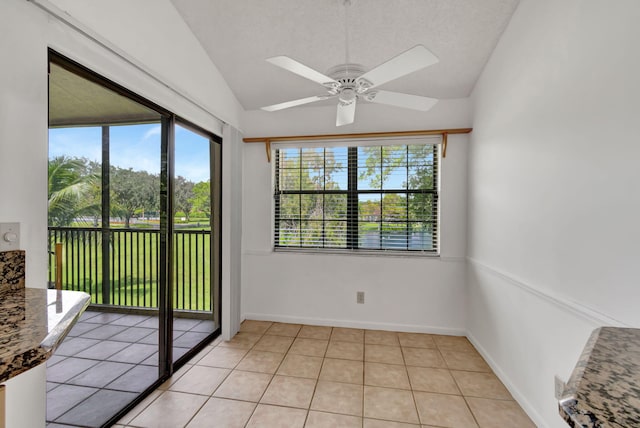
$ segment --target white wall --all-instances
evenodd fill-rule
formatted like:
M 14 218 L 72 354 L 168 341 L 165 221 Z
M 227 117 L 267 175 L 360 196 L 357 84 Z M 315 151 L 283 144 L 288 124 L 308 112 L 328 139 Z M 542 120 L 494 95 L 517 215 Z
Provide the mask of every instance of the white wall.
M 474 116 L 469 158 L 468 333 L 540 427 L 565 427 L 558 414 L 554 393 L 554 373 L 567 380 L 593 327 L 604 324 L 640 326 L 638 279 L 640 275 L 640 230 L 638 226 L 640 169 L 638 165 L 640 154 L 635 127 L 640 111 L 640 56 L 635 54 L 640 36 L 640 3 L 633 0 L 606 1 L 602 0 L 522 0 L 473 92 Z
M 244 150 L 243 203 L 243 277 L 242 304 L 243 316 L 248 318 L 372 328 L 464 334 L 466 221 L 466 160 L 468 136 L 451 136 L 446 159 L 442 161 L 441 225 L 442 249 L 440 258 L 277 253 L 272 252 L 272 189 L 271 164 L 267 163 L 264 144 L 246 144 Z M 428 114 L 381 106 L 359 105 L 356 123 L 347 127 L 335 128 L 335 106 L 308 107 L 272 113 L 249 111 L 242 116 L 245 136 L 295 135 L 452 128 L 470 126 L 469 105 L 466 100 L 443 100 Z M 356 305 L 356 291 L 365 291 L 365 305 Z
M 136 92 L 221 136 L 220 120 L 239 128 L 239 116 L 242 108 L 220 73 L 172 4 L 169 0 L 138 0 L 134 2 L 126 0 L 112 0 L 108 2 L 92 1 L 81 2 L 74 0 L 33 0 L 52 10 L 61 12 L 63 17 L 99 42 L 121 54 L 144 72 L 137 69 L 128 72 L 129 67 L 118 64 L 114 67 L 109 62 L 114 61 L 113 54 L 96 58 L 96 43 L 90 43 L 88 49 L 68 49 L 67 44 L 50 41 L 52 47 L 61 49 L 63 53 L 123 85 L 135 88 Z M 73 38 L 77 38 L 74 31 Z
M 47 25 L 45 17 L 25 2 L 19 1 L 0 2 L 0 50 L 4 57 L 0 75 L 0 222 L 21 222 L 21 247 L 26 250 L 26 280 L 30 287 L 45 288 L 47 279 L 47 251 L 45 240 L 47 233 L 47 125 L 48 106 L 47 101 L 47 53 L 44 41 Z
M 253 110 L 245 111 L 241 114 L 242 130 L 246 137 L 274 136 L 283 135 L 302 135 L 373 132 L 453 128 L 460 128 L 469 127 L 471 122 L 471 103 L 466 99 L 458 99 L 440 100 L 428 113 L 377 104 L 359 103 L 356 110 L 356 119 L 353 124 L 339 127 L 335 127 L 336 115 L 336 109 L 335 100 L 323 101 L 324 105 L 294 108 L 282 110 L 275 112 L 266 112 L 262 110 Z
M 45 288 L 47 279 L 47 251 L 45 243 L 47 234 L 47 115 L 47 48 L 51 47 L 171 110 L 215 132 L 220 123 L 214 116 L 218 114 L 237 126 L 240 108 L 225 83 L 214 75 L 215 68 L 210 62 L 203 72 L 197 72 L 208 60 L 203 52 L 192 45 L 194 37 L 184 33 L 183 22 L 169 1 L 123 2 L 117 7 L 119 16 L 107 19 L 115 10 L 113 2 L 91 2 L 91 11 L 85 10 L 88 23 L 97 27 L 94 33 L 114 39 L 107 44 L 118 43 L 120 50 L 131 57 L 138 57 L 147 64 L 145 72 L 138 69 L 107 50 L 100 44 L 52 18 L 31 2 L 20 0 L 2 0 L 0 4 L 0 51 L 4 57 L 0 71 L 0 222 L 21 222 L 21 245 L 27 254 L 26 278 L 28 287 Z M 9 427 L 14 428 L 36 428 L 45 424 L 44 367 L 29 371 L 29 376 L 20 375 L 7 384 Z M 167 85 L 208 96 L 204 110 L 170 89 Z M 170 68 L 171 58 L 163 49 L 178 55 L 180 61 Z M 85 2 L 74 2 L 74 6 L 82 8 Z M 163 22 L 162 32 L 153 24 Z M 125 24 L 131 18 L 140 25 Z M 155 72 L 162 82 L 148 75 Z M 219 94 L 218 98 L 209 96 Z
M 46 18 L 27 3 L 22 1 L 0 2 L 0 51 L 3 55 L 3 65 L 0 69 L 0 202 L 0 222 L 21 222 L 21 246 L 26 252 L 26 280 L 29 287 L 45 288 L 47 280 L 47 250 L 46 246 L 47 226 L 47 56 L 45 40 L 47 29 Z M 44 426 L 45 412 L 45 367 L 41 365 L 6 382 L 7 394 L 6 419 L 7 427 L 26 428 Z
M 224 126 L 222 158 L 223 163 L 222 178 L 222 216 L 223 220 L 221 249 L 222 265 L 222 336 L 224 340 L 229 340 L 240 330 L 241 316 L 242 251 L 242 172 L 243 160 L 242 155 L 244 147 L 242 140 L 242 136 L 238 130 L 229 125 Z

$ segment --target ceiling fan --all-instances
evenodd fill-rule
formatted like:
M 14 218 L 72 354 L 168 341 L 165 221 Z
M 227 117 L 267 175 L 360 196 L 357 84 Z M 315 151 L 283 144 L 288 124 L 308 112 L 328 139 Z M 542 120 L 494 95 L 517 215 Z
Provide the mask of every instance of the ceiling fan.
M 268 62 L 300 76 L 320 84 L 327 90 L 327 94 L 308 97 L 267 106 L 261 109 L 271 112 L 333 98 L 338 98 L 336 126 L 341 126 L 353 123 L 355 119 L 356 103 L 358 99 L 374 103 L 384 104 L 427 112 L 438 100 L 433 98 L 375 89 L 379 86 L 434 64 L 440 60 L 423 45 L 417 45 L 376 67 L 366 72 L 361 65 L 349 63 L 348 35 L 349 24 L 348 15 L 348 7 L 351 0 L 345 0 L 346 13 L 346 60 L 344 64 L 337 65 L 329 70 L 326 75 L 315 70 L 287 56 L 278 56 L 266 59 Z

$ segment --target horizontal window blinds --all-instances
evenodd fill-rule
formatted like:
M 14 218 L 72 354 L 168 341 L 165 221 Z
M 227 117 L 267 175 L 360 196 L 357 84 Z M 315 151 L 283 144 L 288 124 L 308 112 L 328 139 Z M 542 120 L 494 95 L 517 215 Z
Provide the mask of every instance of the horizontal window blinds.
M 278 145 L 274 153 L 274 204 L 275 208 L 274 243 L 275 248 L 320 248 L 362 250 L 390 250 L 438 252 L 438 138 L 420 138 L 419 144 L 407 144 L 406 137 L 403 144 L 370 144 L 341 146 L 335 145 L 310 147 L 306 144 L 302 147 Z

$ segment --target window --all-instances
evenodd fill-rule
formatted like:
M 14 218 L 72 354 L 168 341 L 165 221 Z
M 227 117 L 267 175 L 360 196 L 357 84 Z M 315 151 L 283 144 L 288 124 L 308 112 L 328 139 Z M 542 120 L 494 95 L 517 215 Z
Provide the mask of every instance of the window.
M 274 199 L 275 205 L 274 245 L 276 249 L 291 248 L 416 251 L 438 253 L 438 147 L 432 138 L 428 144 L 422 139 L 420 144 L 399 144 L 395 141 L 390 145 L 365 145 L 313 147 L 280 147 L 275 150 Z

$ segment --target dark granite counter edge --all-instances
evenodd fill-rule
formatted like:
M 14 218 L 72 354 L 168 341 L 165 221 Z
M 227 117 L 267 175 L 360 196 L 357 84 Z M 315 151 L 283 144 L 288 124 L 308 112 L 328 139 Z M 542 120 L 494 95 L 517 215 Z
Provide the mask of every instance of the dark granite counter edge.
M 587 342 L 558 404 L 559 414 L 571 428 L 617 428 L 640 427 L 640 408 L 637 404 L 637 393 L 640 382 L 640 359 L 640 329 L 621 327 L 600 327 L 593 331 Z
M 564 421 L 572 428 L 579 428 L 599 426 L 594 424 L 598 421 L 593 414 L 586 412 L 581 412 L 577 406 L 578 404 L 576 400 L 572 398 L 568 398 L 559 401 L 559 412 Z
M 589 425 L 583 425 L 590 419 L 590 415 L 581 414 L 578 408 L 576 393 L 579 382 L 580 383 L 598 337 L 601 331 L 601 327 L 592 332 L 585 346 L 563 393 L 562 399 L 559 400 L 558 405 L 560 415 L 570 427 L 580 428 Z
M 562 401 L 566 400 L 570 398 L 577 399 L 575 395 L 586 368 L 592 355 L 593 350 L 600 334 L 603 328 L 596 328 L 591 334 L 584 347 L 580 357 L 570 377 L 566 387 L 563 393 Z
M 63 340 L 71 329 L 79 317 L 89 305 L 91 297 L 87 293 L 71 291 L 61 291 L 62 294 L 72 293 L 84 294 L 83 298 L 70 308 L 60 322 L 52 329 L 38 346 L 20 354 L 15 355 L 11 361 L 1 367 L 0 378 L 0 384 L 44 362 L 48 359 Z
M 35 367 L 44 362 L 50 357 L 51 352 L 42 351 L 38 349 L 32 349 L 24 353 L 15 356 L 12 361 L 2 368 L 2 372 L 0 375 L 0 384 L 30 369 Z

